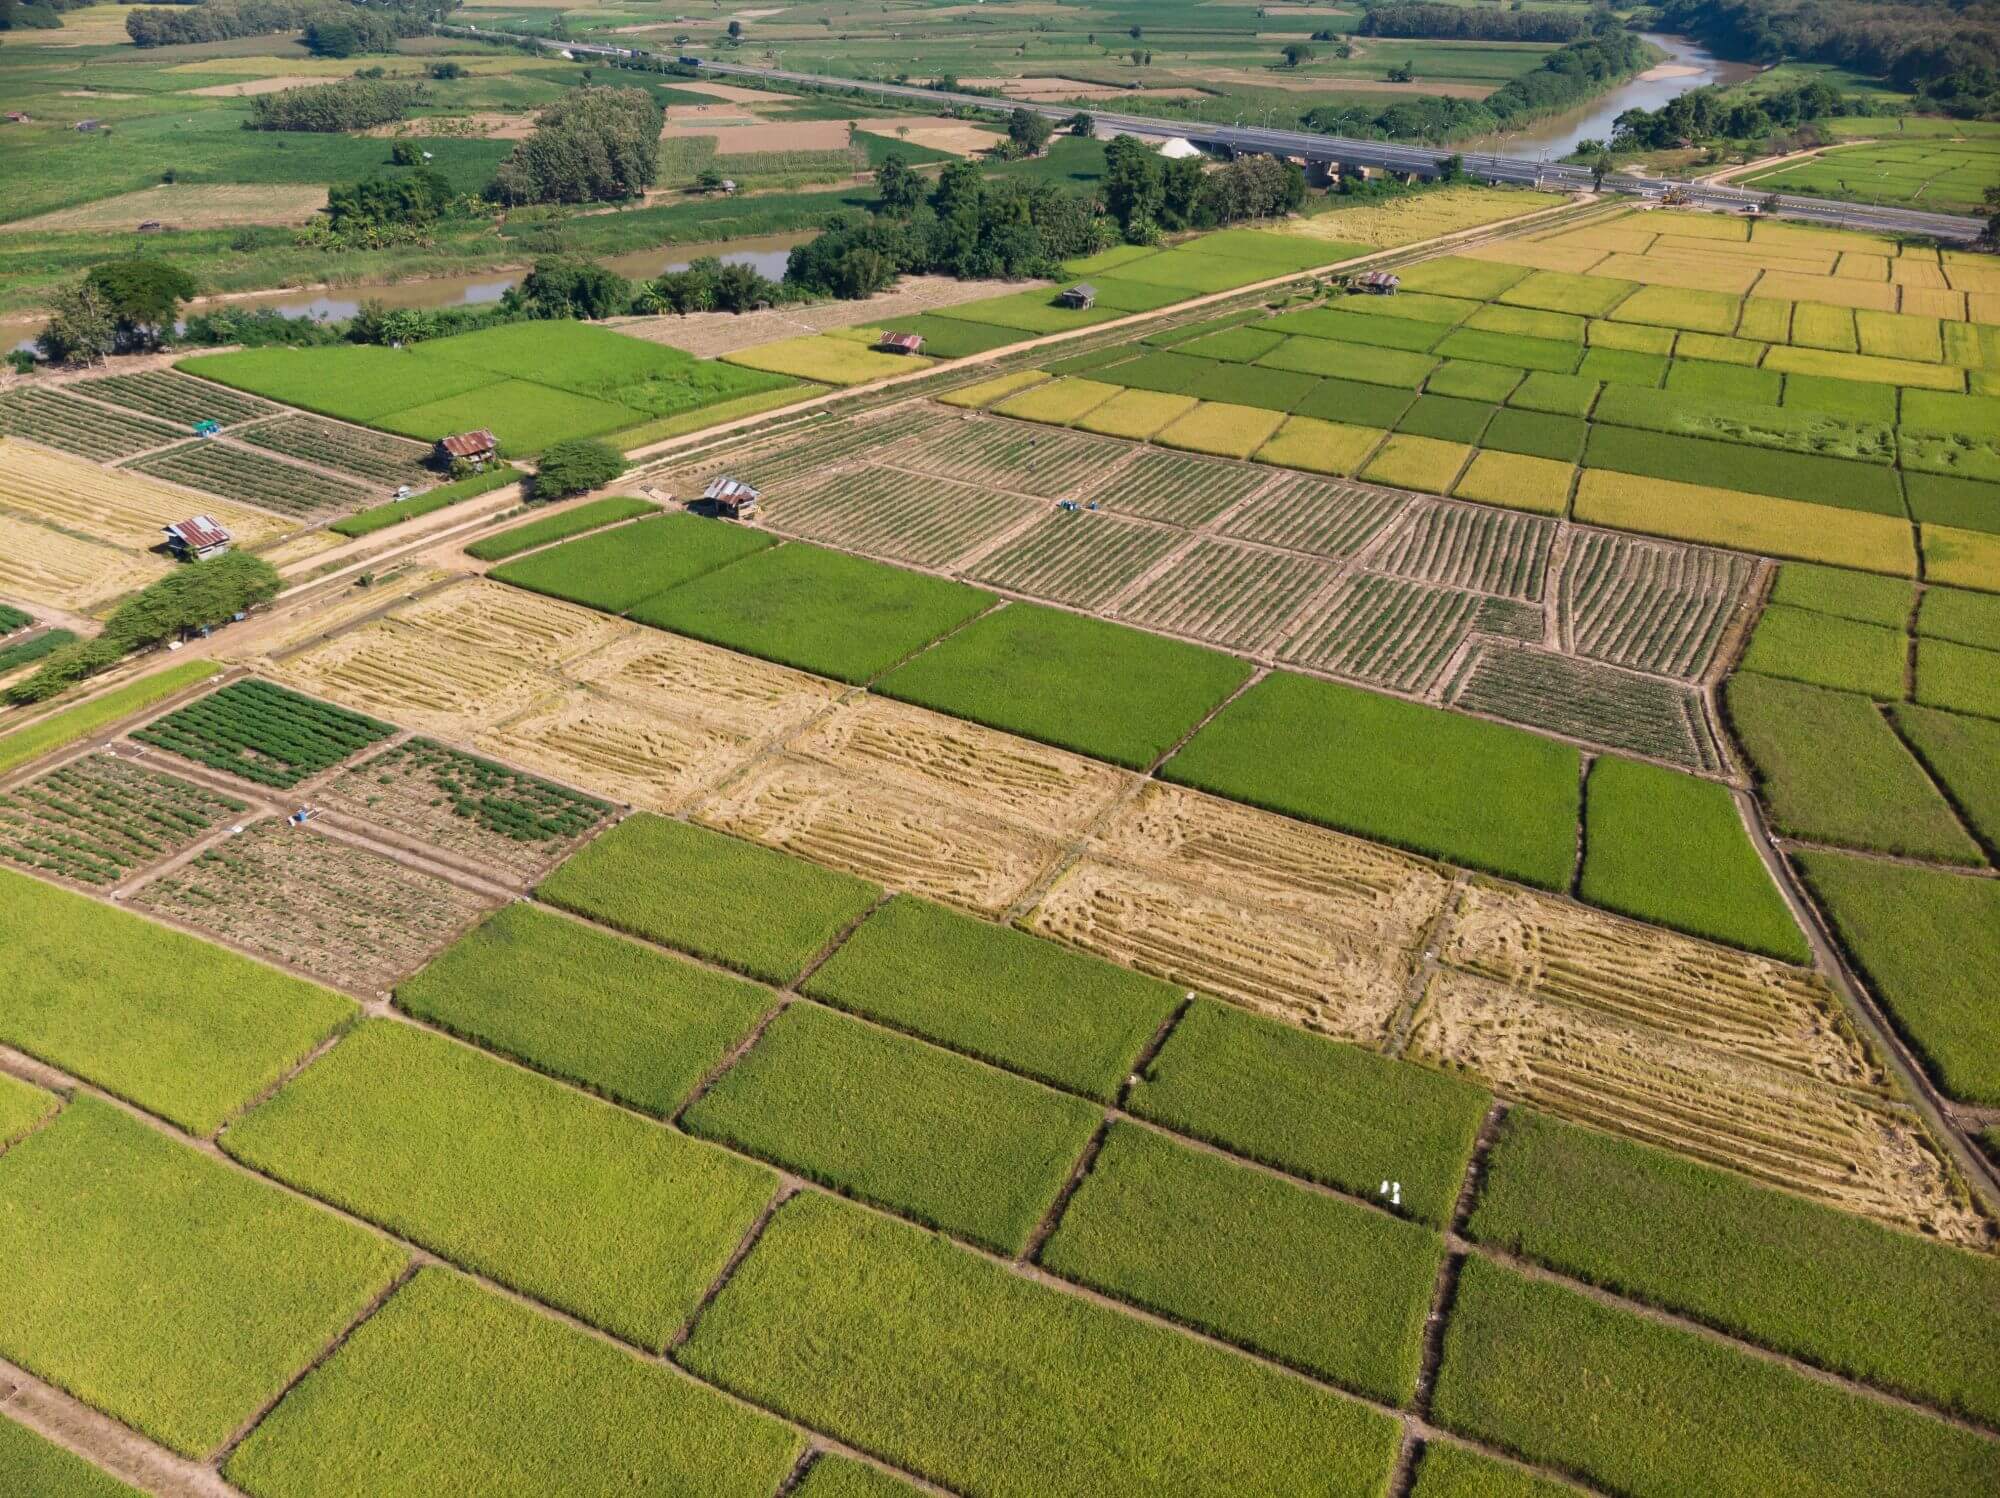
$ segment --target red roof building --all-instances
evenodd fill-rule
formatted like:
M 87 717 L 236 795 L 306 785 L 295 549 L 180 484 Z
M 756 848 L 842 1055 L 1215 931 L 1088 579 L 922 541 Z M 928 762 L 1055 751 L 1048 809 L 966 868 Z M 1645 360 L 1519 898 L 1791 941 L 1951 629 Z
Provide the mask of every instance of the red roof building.
M 479 465 L 497 458 L 497 439 L 489 429 L 477 429 L 441 438 L 437 444 L 438 454 L 444 462 L 463 461 Z
M 924 341 L 922 335 L 900 332 L 885 332 L 878 341 L 877 347 L 888 352 L 913 355 L 920 353 Z
M 230 533 L 210 516 L 200 515 L 164 527 L 167 548 L 181 560 L 198 560 L 225 553 L 229 550 L 232 538 Z

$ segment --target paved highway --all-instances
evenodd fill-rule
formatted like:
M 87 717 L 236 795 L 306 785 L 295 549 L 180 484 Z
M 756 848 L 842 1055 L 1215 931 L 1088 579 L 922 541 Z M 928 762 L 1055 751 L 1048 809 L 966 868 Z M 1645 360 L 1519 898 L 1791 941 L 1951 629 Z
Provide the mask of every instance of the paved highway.
M 1393 170 L 1432 173 L 1452 151 L 1431 147 L 1328 136 L 1311 132 L 1155 118 L 1088 109 L 1101 128 L 1148 137 L 1179 137 L 1237 152 L 1274 154 Z M 1975 218 L 1782 194 L 1767 211 L 1839 227 L 1968 241 L 1981 233 L 1983 222 Z M 1077 113 L 1077 107 L 1047 105 L 704 59 L 698 65 L 706 72 L 836 88 L 859 88 L 873 94 L 909 98 L 936 105 L 1005 112 L 1020 107 L 1058 121 Z M 1485 153 L 1461 153 L 1466 172 L 1486 180 L 1559 189 L 1591 189 L 1596 183 L 1588 167 Z M 1603 189 L 1657 199 L 1671 189 L 1683 190 L 1699 205 L 1736 210 L 1772 202 L 1770 195 L 1752 189 L 1617 172 L 1605 178 Z M 543 42 L 544 47 L 585 56 L 662 58 L 666 55 L 640 49 L 573 42 Z M 442 26 L 442 31 L 498 37 L 470 26 Z

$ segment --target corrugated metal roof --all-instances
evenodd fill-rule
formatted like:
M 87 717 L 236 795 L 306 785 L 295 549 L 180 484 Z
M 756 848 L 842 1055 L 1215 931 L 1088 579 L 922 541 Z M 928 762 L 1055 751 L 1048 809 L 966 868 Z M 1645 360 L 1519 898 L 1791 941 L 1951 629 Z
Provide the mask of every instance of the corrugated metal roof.
M 920 351 L 923 341 L 922 335 L 912 333 L 888 332 L 881 337 L 878 346 L 902 352 L 913 353 Z
M 189 549 L 198 551 L 229 543 L 231 534 L 210 516 L 202 515 L 163 527 L 167 535 L 182 542 Z
M 448 436 L 442 439 L 440 444 L 448 454 L 454 457 L 470 457 L 495 449 L 498 443 L 490 429 L 477 429 L 472 431 Z
M 760 490 L 732 476 L 719 476 L 710 482 L 703 494 L 704 500 L 739 504 L 746 501 L 754 501 L 760 498 Z

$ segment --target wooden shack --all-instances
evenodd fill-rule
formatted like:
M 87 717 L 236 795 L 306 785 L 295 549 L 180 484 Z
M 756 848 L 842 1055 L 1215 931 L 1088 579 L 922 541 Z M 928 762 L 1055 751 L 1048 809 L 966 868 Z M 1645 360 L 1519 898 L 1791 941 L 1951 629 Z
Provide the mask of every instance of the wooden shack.
M 712 480 L 704 491 L 703 499 L 718 517 L 739 520 L 747 519 L 757 512 L 761 495 L 757 488 L 731 476 L 723 475 Z
M 1078 283 L 1065 289 L 1060 295 L 1059 299 L 1062 305 L 1068 308 L 1078 310 L 1088 310 L 1094 307 L 1096 292 L 1094 286 L 1088 283 Z
M 497 440 L 489 429 L 477 429 L 441 438 L 436 445 L 435 456 L 440 463 L 448 467 L 457 462 L 465 462 L 477 471 L 498 459 Z
M 885 352 L 907 355 L 915 355 L 920 353 L 924 342 L 922 335 L 912 333 L 891 331 L 884 333 L 875 346 Z
M 197 561 L 229 552 L 232 539 L 230 532 L 211 517 L 199 515 L 164 527 L 167 549 L 180 561 Z

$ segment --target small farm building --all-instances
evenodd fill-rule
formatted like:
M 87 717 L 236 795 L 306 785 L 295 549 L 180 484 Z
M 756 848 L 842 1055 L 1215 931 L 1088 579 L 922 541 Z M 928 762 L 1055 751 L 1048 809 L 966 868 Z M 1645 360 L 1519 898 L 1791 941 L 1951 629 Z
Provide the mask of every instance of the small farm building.
M 436 451 L 440 461 L 448 465 L 459 461 L 470 463 L 476 470 L 497 459 L 497 441 L 490 429 L 478 429 L 448 436 L 439 440 Z
M 1400 279 L 1397 275 L 1384 271 L 1371 271 L 1350 277 L 1348 288 L 1353 291 L 1382 295 L 1391 295 L 1396 293 L 1400 285 Z
M 1062 292 L 1059 299 L 1064 306 L 1073 309 L 1088 310 L 1094 306 L 1096 292 L 1094 287 L 1088 283 L 1079 283 L 1067 288 Z
M 1196 158 L 1202 154 L 1199 148 L 1185 137 L 1171 137 L 1159 146 L 1159 153 L 1162 157 L 1175 160 Z
M 909 355 L 920 354 L 923 342 L 923 335 L 901 332 L 885 332 L 876 345 L 887 352 Z
M 164 527 L 167 548 L 179 560 L 194 561 L 226 553 L 230 549 L 231 533 L 209 516 L 199 515 Z
M 715 514 L 720 517 L 741 520 L 756 513 L 760 498 L 760 491 L 754 486 L 725 474 L 712 480 L 704 491 L 703 499 L 713 505 Z

